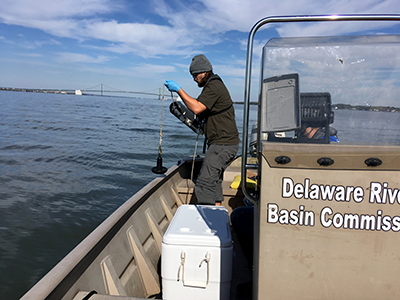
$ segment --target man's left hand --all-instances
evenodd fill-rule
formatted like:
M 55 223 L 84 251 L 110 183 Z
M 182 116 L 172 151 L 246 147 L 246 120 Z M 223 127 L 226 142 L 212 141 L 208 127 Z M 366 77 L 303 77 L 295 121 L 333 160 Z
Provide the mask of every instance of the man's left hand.
M 171 93 L 172 92 L 177 92 L 182 88 L 174 81 L 170 80 L 166 80 L 165 85 Z

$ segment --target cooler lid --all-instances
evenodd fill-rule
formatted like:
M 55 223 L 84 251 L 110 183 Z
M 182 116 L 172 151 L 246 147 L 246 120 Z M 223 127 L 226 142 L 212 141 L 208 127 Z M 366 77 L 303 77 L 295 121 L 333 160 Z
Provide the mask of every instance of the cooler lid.
M 194 246 L 210 246 L 222 248 L 223 247 L 230 247 L 232 243 L 229 219 L 229 213 L 225 207 L 202 205 L 181 205 L 177 210 L 172 221 L 163 237 L 163 244 Z

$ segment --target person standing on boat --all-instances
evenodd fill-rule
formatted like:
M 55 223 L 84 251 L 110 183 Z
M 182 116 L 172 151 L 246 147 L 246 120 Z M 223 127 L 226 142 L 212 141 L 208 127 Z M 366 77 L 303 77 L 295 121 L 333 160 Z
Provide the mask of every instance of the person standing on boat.
M 165 85 L 169 91 L 178 93 L 181 98 L 189 110 L 196 114 L 201 114 L 204 118 L 204 132 L 208 147 L 195 187 L 195 194 L 199 204 L 221 205 L 221 202 L 224 200 L 222 186 L 223 173 L 234 158 L 239 148 L 240 141 L 235 119 L 235 113 L 232 100 L 228 90 L 220 77 L 213 73 L 213 69 L 211 63 L 203 54 L 193 57 L 189 70 L 194 80 L 202 90 L 197 99 L 191 97 L 175 82 L 171 80 L 166 80 Z

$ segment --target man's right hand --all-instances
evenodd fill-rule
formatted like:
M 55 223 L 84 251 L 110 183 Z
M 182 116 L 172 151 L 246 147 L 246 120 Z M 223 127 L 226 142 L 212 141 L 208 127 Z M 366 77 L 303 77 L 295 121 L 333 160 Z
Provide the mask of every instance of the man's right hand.
M 165 85 L 171 93 L 172 92 L 177 92 L 182 88 L 174 81 L 170 80 L 166 80 Z

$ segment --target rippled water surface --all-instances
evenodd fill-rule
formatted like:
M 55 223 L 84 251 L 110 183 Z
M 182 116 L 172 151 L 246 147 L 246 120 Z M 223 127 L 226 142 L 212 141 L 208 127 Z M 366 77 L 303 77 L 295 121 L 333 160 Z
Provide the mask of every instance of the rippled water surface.
M 169 102 L 152 99 L 26 93 L 0 91 L 0 292 L 2 299 L 18 299 L 122 203 L 155 177 L 151 170 L 156 164 L 159 141 L 161 110 L 163 106 L 163 127 L 162 154 L 164 166 L 170 167 L 183 158 L 194 154 L 196 135 L 169 113 Z M 242 125 L 242 108 L 237 105 L 238 128 Z M 199 138 L 198 152 L 201 152 L 203 139 Z

